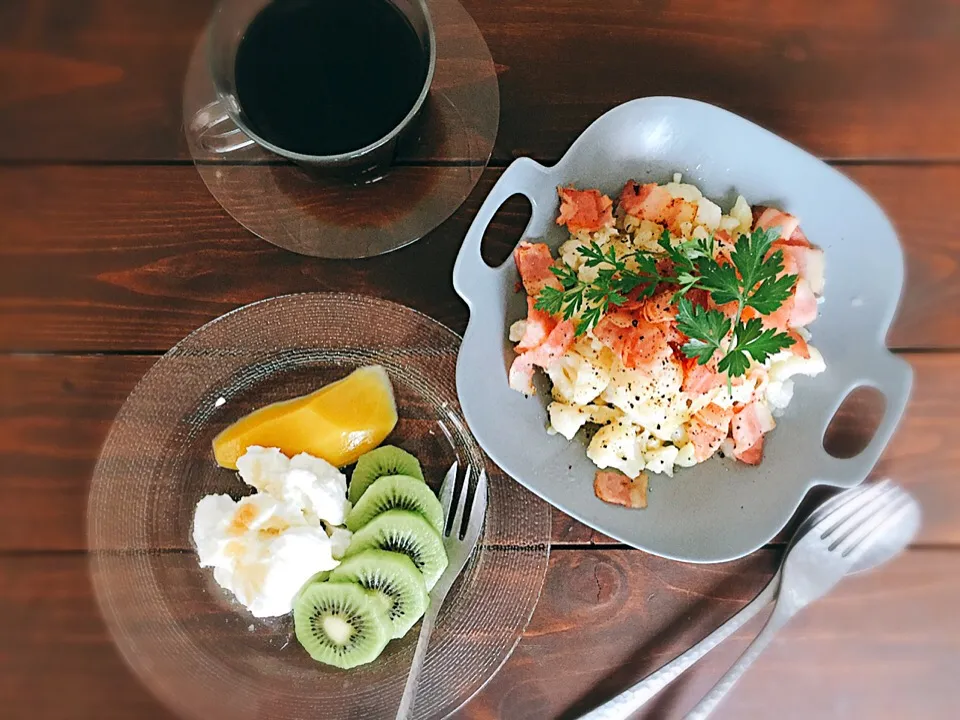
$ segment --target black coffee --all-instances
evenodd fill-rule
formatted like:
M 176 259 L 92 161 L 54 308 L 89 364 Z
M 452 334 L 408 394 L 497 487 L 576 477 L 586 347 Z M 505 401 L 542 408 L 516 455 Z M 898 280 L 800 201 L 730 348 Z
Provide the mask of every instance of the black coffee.
M 422 89 L 428 68 L 428 52 L 407 18 L 387 0 L 275 0 L 257 15 L 243 36 L 237 52 L 235 72 L 237 91 L 242 111 L 253 132 L 284 149 L 310 155 L 333 155 L 359 149 L 385 136 L 400 123 L 414 105 Z

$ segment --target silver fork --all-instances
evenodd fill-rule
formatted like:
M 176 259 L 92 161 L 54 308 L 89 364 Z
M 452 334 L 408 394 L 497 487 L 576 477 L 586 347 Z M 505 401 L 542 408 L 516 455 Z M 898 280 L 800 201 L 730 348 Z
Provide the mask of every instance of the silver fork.
M 783 570 L 781 565 L 764 589 L 746 606 L 697 644 L 595 709 L 581 716 L 578 720 L 624 720 L 631 717 L 651 699 L 713 649 L 763 611 L 767 606 L 776 601 L 779 592 Z M 912 512 L 906 513 L 902 523 L 891 533 L 866 546 L 858 561 L 851 567 L 850 572 L 855 573 L 876 568 L 899 554 L 915 536 L 919 529 L 921 513 L 918 504 L 914 503 Z M 867 492 L 872 492 L 873 483 L 847 490 L 834 496 L 812 511 L 796 530 L 793 540 L 794 546 L 826 516 Z
M 430 593 L 430 604 L 422 620 L 419 638 L 411 668 L 396 716 L 397 720 L 405 720 L 409 715 L 415 701 L 419 677 L 422 670 L 430 638 L 441 606 L 455 580 L 459 576 L 477 545 L 484 520 L 487 504 L 487 480 L 485 472 L 481 470 L 470 508 L 466 508 L 471 476 L 471 467 L 467 466 L 459 496 L 455 498 L 458 464 L 454 462 L 441 485 L 440 498 L 445 520 L 443 540 L 449 564 Z M 463 529 L 463 521 L 466 514 L 468 518 L 467 525 Z M 451 509 L 456 508 L 455 514 L 451 519 Z
M 784 625 L 804 607 L 825 595 L 843 578 L 871 544 L 917 510 L 916 501 L 895 484 L 884 481 L 859 494 L 826 515 L 792 546 L 782 566 L 783 574 L 776 606 L 762 630 L 734 665 L 687 716 L 685 720 L 705 720 Z

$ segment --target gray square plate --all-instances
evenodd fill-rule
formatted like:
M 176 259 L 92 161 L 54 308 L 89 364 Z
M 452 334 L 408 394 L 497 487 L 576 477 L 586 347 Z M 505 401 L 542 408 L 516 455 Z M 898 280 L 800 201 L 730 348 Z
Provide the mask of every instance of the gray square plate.
M 742 556 L 766 544 L 785 525 L 807 491 L 819 484 L 850 488 L 863 480 L 877 461 L 903 413 L 913 378 L 908 364 L 888 352 L 884 339 L 894 316 L 903 283 L 903 254 L 894 228 L 876 203 L 848 178 L 801 149 L 742 118 L 710 105 L 682 98 L 654 97 L 630 101 L 604 114 L 579 137 L 557 165 L 547 168 L 525 157 L 510 165 L 484 202 L 465 238 L 454 269 L 453 284 L 470 308 L 470 319 L 458 359 L 457 388 L 464 414 L 477 440 L 492 459 L 516 480 L 568 514 L 607 535 L 654 554 L 691 562 L 719 562 Z M 739 192 L 753 204 L 770 204 L 799 216 L 806 235 L 825 251 L 827 284 L 819 318 L 810 330 L 827 363 L 827 371 L 816 378 L 797 378 L 794 400 L 767 440 L 763 464 L 754 467 L 716 458 L 690 469 L 679 469 L 674 478 L 652 474 L 648 509 L 635 510 L 604 503 L 594 496 L 592 482 L 596 469 L 586 456 L 584 441 L 546 435 L 548 391 L 543 377 L 536 397 L 527 398 L 508 388 L 507 371 L 514 353 L 507 337 L 510 323 L 525 316 L 525 297 L 514 289 L 518 276 L 512 258 L 496 269 L 486 265 L 479 254 L 483 233 L 498 208 L 514 193 L 528 197 L 533 213 L 523 237 L 540 239 L 555 249 L 568 235 L 554 223 L 558 210 L 557 185 L 593 186 L 614 197 L 628 179 L 665 182 L 677 171 L 727 210 Z M 825 452 L 821 437 L 848 392 L 861 385 L 876 387 L 886 396 L 886 412 L 869 446 L 853 459 L 835 459 Z

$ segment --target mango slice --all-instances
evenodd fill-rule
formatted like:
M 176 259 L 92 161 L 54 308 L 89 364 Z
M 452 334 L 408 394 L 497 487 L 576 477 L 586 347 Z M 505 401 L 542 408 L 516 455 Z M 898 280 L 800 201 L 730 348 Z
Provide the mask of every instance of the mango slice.
M 217 464 L 228 469 L 237 469 L 236 461 L 250 446 L 276 447 L 289 457 L 306 452 L 339 467 L 355 462 L 359 456 L 381 444 L 397 424 L 398 417 L 391 382 L 385 369 L 380 366 L 367 366 L 359 369 L 342 379 L 323 387 L 308 395 L 272 404 L 250 413 L 222 431 L 212 442 Z

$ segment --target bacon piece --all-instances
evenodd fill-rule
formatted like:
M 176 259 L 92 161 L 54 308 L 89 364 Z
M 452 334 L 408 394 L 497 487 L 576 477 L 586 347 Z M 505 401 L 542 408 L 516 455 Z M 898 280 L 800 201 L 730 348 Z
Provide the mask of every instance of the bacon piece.
M 535 307 L 536 301 L 535 297 L 527 296 L 527 314 L 525 331 L 523 336 L 514 349 L 518 353 L 524 353 L 537 347 L 543 343 L 558 324 L 558 320 L 548 313 Z
M 619 199 L 620 207 L 630 215 L 665 225 L 674 230 L 679 230 L 680 223 L 693 221 L 696 216 L 697 206 L 681 198 L 676 198 L 663 186 L 653 183 L 641 185 L 631 179 L 625 184 Z
M 809 359 L 811 356 L 808 343 L 798 332 L 790 330 L 787 334 L 794 340 L 794 344 L 789 348 L 790 352 L 804 359 Z
M 536 297 L 544 287 L 551 287 L 562 291 L 562 286 L 558 278 L 549 269 L 554 266 L 554 260 L 547 245 L 542 243 L 532 243 L 522 240 L 514 251 L 514 259 L 524 287 L 528 295 Z
M 746 464 L 753 465 L 759 465 L 762 460 L 763 454 L 764 436 L 761 435 L 751 447 L 738 455 L 735 454 L 736 459 Z
M 824 285 L 824 273 L 825 267 L 824 254 L 821 249 L 802 245 L 791 244 L 783 241 L 777 241 L 772 246 L 771 251 L 779 250 L 783 253 L 784 261 L 784 272 L 788 274 L 794 274 L 807 281 L 815 294 L 822 294 Z
M 767 230 L 777 227 L 781 230 L 778 240 L 791 238 L 794 232 L 799 226 L 799 219 L 790 214 L 774 208 L 764 207 L 755 220 L 755 228 L 759 228 Z
M 613 226 L 614 222 L 612 211 L 612 200 L 595 189 L 580 190 L 570 187 L 558 187 L 558 194 L 561 200 L 560 212 L 556 221 L 558 225 L 566 225 L 571 233 L 582 231 L 592 232 Z
M 595 337 L 619 355 L 624 366 L 631 369 L 652 370 L 661 361 L 672 354 L 666 335 L 661 327 L 645 320 L 642 309 L 626 312 L 621 310 L 607 314 L 593 330 Z
M 724 383 L 724 375 L 716 372 L 714 357 L 705 365 L 700 365 L 695 358 L 684 358 L 682 363 L 684 371 L 684 377 L 681 389 L 685 392 L 692 395 L 704 395 Z
M 664 290 L 655 294 L 646 300 L 643 304 L 643 316 L 651 323 L 672 323 L 676 316 L 677 309 L 671 302 L 674 292 L 673 290 Z
M 755 400 L 734 414 L 731 427 L 734 444 L 734 456 L 742 462 L 755 465 L 760 463 L 762 456 L 764 434 L 774 428 L 776 424 L 771 413 L 765 404 L 759 400 Z
M 596 496 L 605 502 L 620 505 L 631 508 L 647 508 L 648 475 L 642 472 L 638 477 L 633 479 L 619 472 L 600 470 L 595 473 L 594 490 Z
M 803 327 L 810 324 L 816 320 L 817 316 L 818 305 L 816 297 L 808 282 L 804 279 L 800 279 L 795 287 L 793 299 L 793 306 L 790 314 L 788 323 L 790 328 Z
M 509 386 L 513 389 L 528 395 L 536 394 L 532 380 L 535 367 L 548 368 L 555 362 L 568 350 L 575 340 L 575 330 L 573 321 L 567 320 L 557 324 L 549 334 L 547 338 L 535 348 L 527 351 L 517 356 L 511 365 L 509 372 Z
M 715 404 L 711 403 L 694 415 L 687 428 L 687 433 L 694 446 L 694 456 L 697 461 L 701 462 L 711 457 L 722 444 L 728 435 L 730 423 L 734 415 L 732 409 L 722 408 Z

